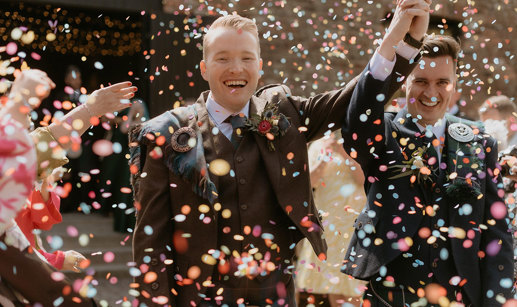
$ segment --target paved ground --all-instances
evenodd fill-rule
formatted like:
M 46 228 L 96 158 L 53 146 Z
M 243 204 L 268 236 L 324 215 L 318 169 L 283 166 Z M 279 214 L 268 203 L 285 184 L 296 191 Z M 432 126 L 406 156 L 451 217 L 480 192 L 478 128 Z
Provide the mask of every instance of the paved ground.
M 101 306 L 131 306 L 130 302 L 135 298 L 129 294 L 130 289 L 129 285 L 132 281 L 129 271 L 128 263 L 132 262 L 131 249 L 131 235 L 113 231 L 113 221 L 111 217 L 106 217 L 99 214 L 65 213 L 63 217 L 63 222 L 55 226 L 49 231 L 42 233 L 42 241 L 63 240 L 61 250 L 75 250 L 81 253 L 92 262 L 90 266 L 82 273 L 69 272 L 66 274 L 72 281 L 78 283 L 89 279 L 92 286 L 88 296 L 94 296 Z M 49 245 L 45 245 L 48 251 L 52 250 Z

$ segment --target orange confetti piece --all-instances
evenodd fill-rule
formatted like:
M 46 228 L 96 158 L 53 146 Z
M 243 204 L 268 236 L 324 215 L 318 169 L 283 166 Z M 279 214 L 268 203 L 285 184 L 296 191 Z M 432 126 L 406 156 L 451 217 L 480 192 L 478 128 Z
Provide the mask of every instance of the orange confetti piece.
M 100 121 L 98 117 L 91 117 L 89 121 L 91 125 L 95 126 L 99 125 Z
M 138 173 L 138 168 L 135 164 L 131 164 L 130 167 L 130 173 L 134 175 Z
M 427 167 L 425 166 L 421 168 L 420 169 L 420 173 L 424 175 L 429 175 L 431 174 L 431 170 Z M 413 175 L 411 179 L 413 179 L 414 175 Z M 410 181 L 413 182 L 415 181 Z
M 157 280 L 157 274 L 155 272 L 151 271 L 149 272 L 147 272 L 144 276 L 144 282 L 147 283 L 151 283 Z
M 162 146 L 165 142 L 166 140 L 164 136 L 162 136 L 164 135 L 160 136 L 156 139 L 156 143 L 158 146 Z
M 69 101 L 63 101 L 62 104 L 62 108 L 66 110 L 71 110 L 73 107 L 72 103 Z
M 125 194 L 129 194 L 133 192 L 132 191 L 130 188 L 126 187 L 122 187 L 121 189 L 120 187 L 120 192 Z

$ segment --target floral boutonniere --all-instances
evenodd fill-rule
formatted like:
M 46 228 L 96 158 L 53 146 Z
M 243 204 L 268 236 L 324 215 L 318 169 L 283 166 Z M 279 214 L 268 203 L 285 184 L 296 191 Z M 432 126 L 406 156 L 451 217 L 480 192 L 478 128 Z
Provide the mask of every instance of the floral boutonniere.
M 252 114 L 246 122 L 246 126 L 249 130 L 254 131 L 266 137 L 268 141 L 268 149 L 273 152 L 275 149 L 273 142 L 276 136 L 283 136 L 286 130 L 290 127 L 290 123 L 287 117 L 283 114 L 278 112 L 278 105 L 276 104 L 268 103 L 263 110 L 262 114 Z
M 446 185 L 446 194 L 450 202 L 457 204 L 463 204 L 467 203 L 471 204 L 477 200 L 482 195 L 477 176 L 484 168 L 483 162 L 477 155 L 484 152 L 480 144 L 476 142 L 475 144 L 463 143 L 459 143 L 454 153 L 449 153 L 452 157 L 451 161 L 449 161 L 450 166 L 447 178 L 449 182 Z
M 454 204 L 463 204 L 467 203 L 471 204 L 479 198 L 481 194 L 479 184 L 475 178 L 471 178 L 455 177 L 453 180 L 449 177 L 453 177 L 457 173 L 454 173 L 448 176 L 451 181 L 450 184 L 446 188 L 446 193 L 448 200 Z
M 396 165 L 390 166 L 390 168 L 397 169 L 401 172 L 396 175 L 389 178 L 390 179 L 394 179 L 401 178 L 405 176 L 410 176 L 410 182 L 413 183 L 415 182 L 420 183 L 428 181 L 432 182 L 431 173 L 432 173 L 431 169 L 430 164 L 434 164 L 438 161 L 428 161 L 431 159 L 437 160 L 433 157 L 429 158 L 427 154 L 426 155 L 427 148 L 425 145 L 414 150 L 411 155 L 411 158 L 404 161 L 402 165 Z

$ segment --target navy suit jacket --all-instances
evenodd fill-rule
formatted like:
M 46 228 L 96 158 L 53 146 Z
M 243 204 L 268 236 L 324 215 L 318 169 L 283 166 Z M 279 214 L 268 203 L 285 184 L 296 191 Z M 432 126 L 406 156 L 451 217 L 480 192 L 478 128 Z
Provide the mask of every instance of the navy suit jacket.
M 513 278 L 512 260 L 513 256 L 511 235 L 508 231 L 509 218 L 495 219 L 490 210 L 494 203 L 503 202 L 502 184 L 497 163 L 497 142 L 474 126 L 477 133 L 471 143 L 482 149 L 473 157 L 469 157 L 469 152 L 460 158 L 476 158 L 479 163 L 475 168 L 465 167 L 457 170 L 459 177 L 471 177 L 478 184 L 482 195 L 469 205 L 451 203 L 445 192 L 448 182 L 448 167 L 437 171 L 433 188 L 428 185 L 410 181 L 410 176 L 394 178 L 401 170 L 390 166 L 401 165 L 410 158 L 413 151 L 423 145 L 423 138 L 412 118 L 403 110 L 397 114 L 384 112 L 384 105 L 389 99 L 387 92 L 390 77 L 384 81 L 374 80 L 367 68 L 361 75 L 352 97 L 343 129 L 344 146 L 347 152 L 359 162 L 365 175 L 365 189 L 367 196 L 367 204 L 355 222 L 355 230 L 344 261 L 343 272 L 360 279 L 368 280 L 377 274 L 381 267 L 393 261 L 402 252 L 397 248 L 399 240 L 416 236 L 427 204 L 435 204 L 447 209 L 449 232 L 448 236 L 457 273 L 467 281 L 463 288 L 474 306 L 484 306 L 501 305 L 493 299 L 498 294 L 509 298 Z M 446 128 L 444 153 L 451 155 L 456 152 L 447 146 L 449 139 Z M 499 250 L 495 255 L 486 252 L 489 245 Z M 443 155 L 440 163 L 450 164 L 450 159 Z

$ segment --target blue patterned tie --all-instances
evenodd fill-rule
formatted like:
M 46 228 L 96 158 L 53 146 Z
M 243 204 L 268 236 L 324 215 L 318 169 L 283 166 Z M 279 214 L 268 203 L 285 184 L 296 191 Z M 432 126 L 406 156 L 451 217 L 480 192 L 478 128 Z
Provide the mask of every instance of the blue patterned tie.
M 229 123 L 232 125 L 233 131 L 231 137 L 231 142 L 235 149 L 237 149 L 243 137 L 245 124 L 246 122 L 246 117 L 239 114 L 237 115 L 232 115 L 227 118 L 224 122 Z

